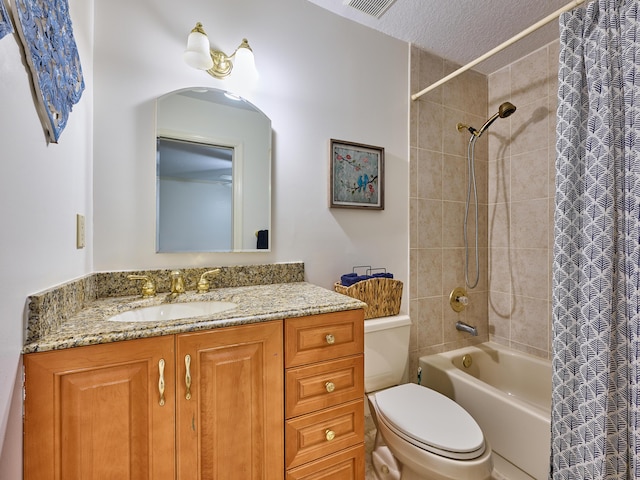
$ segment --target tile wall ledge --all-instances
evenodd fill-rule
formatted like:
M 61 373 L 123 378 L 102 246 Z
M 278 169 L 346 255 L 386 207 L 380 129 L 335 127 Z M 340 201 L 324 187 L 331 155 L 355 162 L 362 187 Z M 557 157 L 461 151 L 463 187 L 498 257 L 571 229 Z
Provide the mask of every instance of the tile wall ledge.
M 121 271 L 93 273 L 81 278 L 58 285 L 28 297 L 28 314 L 25 338 L 25 344 L 31 343 L 58 328 L 63 322 L 83 309 L 92 302 L 102 298 L 136 295 L 140 293 L 141 282 L 128 280 L 127 276 L 132 274 L 149 276 L 155 282 L 158 293 L 170 292 L 170 272 L 177 269 Z M 292 262 L 256 265 L 236 266 L 215 266 L 200 268 L 190 268 L 178 269 L 183 273 L 187 291 L 195 290 L 197 282 L 204 271 L 220 268 L 221 273 L 211 280 L 211 289 L 299 282 L 304 282 L 304 262 Z

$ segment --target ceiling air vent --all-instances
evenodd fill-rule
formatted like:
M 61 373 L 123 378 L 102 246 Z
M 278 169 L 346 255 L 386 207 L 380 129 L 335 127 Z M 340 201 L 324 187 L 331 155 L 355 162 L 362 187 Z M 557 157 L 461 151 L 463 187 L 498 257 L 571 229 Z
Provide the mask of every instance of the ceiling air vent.
M 343 4 L 351 7 L 365 13 L 377 18 L 380 18 L 385 11 L 396 1 L 394 0 L 344 0 Z

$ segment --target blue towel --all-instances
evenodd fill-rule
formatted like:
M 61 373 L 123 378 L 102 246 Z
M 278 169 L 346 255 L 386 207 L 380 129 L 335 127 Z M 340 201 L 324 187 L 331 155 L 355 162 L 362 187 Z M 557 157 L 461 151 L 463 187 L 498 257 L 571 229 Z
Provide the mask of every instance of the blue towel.
M 341 284 L 344 286 L 350 286 L 360 281 L 361 281 L 372 278 L 371 276 L 367 275 L 359 275 L 356 273 L 348 273 L 350 274 L 345 274 L 341 276 Z
M 268 230 L 260 230 L 256 233 L 257 239 L 257 244 L 256 248 L 259 249 L 267 249 L 269 248 L 268 243 Z
M 348 287 L 358 282 L 374 278 L 393 278 L 393 274 L 385 272 L 383 273 L 375 273 L 372 275 L 359 275 L 356 273 L 351 273 L 345 274 L 341 276 L 341 284 Z

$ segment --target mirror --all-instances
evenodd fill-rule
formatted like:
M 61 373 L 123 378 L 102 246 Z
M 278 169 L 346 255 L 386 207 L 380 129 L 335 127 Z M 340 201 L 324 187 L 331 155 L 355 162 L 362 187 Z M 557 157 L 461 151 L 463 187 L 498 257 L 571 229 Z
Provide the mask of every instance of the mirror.
M 190 88 L 172 92 L 157 99 L 156 106 L 156 251 L 160 253 L 179 252 L 207 252 L 268 251 L 271 213 L 271 123 L 268 117 L 248 101 L 213 88 Z

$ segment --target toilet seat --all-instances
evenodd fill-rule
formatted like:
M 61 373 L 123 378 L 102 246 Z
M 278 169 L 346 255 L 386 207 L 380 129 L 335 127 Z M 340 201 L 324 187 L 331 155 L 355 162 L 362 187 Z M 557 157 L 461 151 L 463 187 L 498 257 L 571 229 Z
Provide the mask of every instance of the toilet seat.
M 397 435 L 419 448 L 451 459 L 462 460 L 474 459 L 482 455 L 486 449 L 483 433 L 471 415 L 454 401 L 436 391 L 411 383 L 407 383 L 375 393 L 375 399 L 380 420 Z

